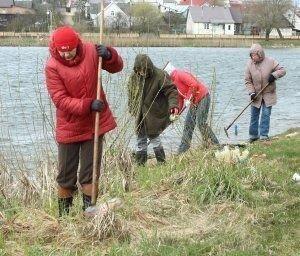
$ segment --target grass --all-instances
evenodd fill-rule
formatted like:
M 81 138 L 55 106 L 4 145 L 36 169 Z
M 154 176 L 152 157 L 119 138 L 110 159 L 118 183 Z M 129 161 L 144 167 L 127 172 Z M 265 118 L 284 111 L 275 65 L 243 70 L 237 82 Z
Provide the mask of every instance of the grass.
M 300 39 L 271 39 L 267 41 L 263 38 L 253 38 L 249 37 L 245 38 L 236 37 L 228 38 L 217 37 L 211 38 L 212 37 L 182 38 L 156 37 L 152 36 L 132 37 L 121 37 L 105 35 L 104 38 L 104 44 L 108 45 L 112 45 L 116 47 L 244 47 L 248 48 L 251 44 L 256 42 L 261 44 L 263 47 L 268 48 L 276 47 L 280 48 L 291 47 L 300 47 Z M 48 46 L 48 37 L 3 37 L 0 41 L 0 46 Z M 84 38 L 85 40 L 97 43 L 99 41 L 99 37 L 95 35 L 91 35 L 87 34 Z
M 284 134 L 268 142 L 259 142 L 249 146 L 250 156 L 247 162 L 234 164 L 220 163 L 215 159 L 213 150 L 205 151 L 199 148 L 177 158 L 170 157 L 167 164 L 158 166 L 151 160 L 146 167 L 130 166 L 130 170 L 135 173 L 130 192 L 124 192 L 121 185 L 123 174 L 116 162 L 105 169 L 111 170 L 101 179 L 107 181 L 104 191 L 99 203 L 113 197 L 120 197 L 124 202 L 123 208 L 114 212 L 110 212 L 106 219 L 96 220 L 83 219 L 81 209 L 81 197 L 77 198 L 69 216 L 57 220 L 57 205 L 55 195 L 50 195 L 47 199 L 38 196 L 26 203 L 19 197 L 9 197 L 4 190 L 0 198 L 1 227 L 0 238 L 0 255 L 150 255 L 286 255 L 299 255 L 300 217 L 299 219 L 300 201 L 299 195 L 300 187 L 291 180 L 292 174 L 300 170 L 300 134 L 288 139 Z

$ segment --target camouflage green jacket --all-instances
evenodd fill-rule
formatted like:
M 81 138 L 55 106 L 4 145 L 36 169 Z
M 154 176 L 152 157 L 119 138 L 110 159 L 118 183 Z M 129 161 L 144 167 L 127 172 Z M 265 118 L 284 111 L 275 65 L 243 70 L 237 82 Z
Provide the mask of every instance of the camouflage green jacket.
M 134 65 L 134 71 L 143 70 L 146 76 L 142 76 L 134 72 L 132 73 L 127 84 L 128 92 L 128 106 L 130 114 L 136 118 L 136 129 L 137 133 L 144 133 L 149 136 L 154 136 L 158 135 L 170 124 L 169 117 L 171 108 L 178 107 L 178 95 L 177 90 L 167 73 L 162 70 L 155 67 L 149 57 L 144 54 L 137 54 Z

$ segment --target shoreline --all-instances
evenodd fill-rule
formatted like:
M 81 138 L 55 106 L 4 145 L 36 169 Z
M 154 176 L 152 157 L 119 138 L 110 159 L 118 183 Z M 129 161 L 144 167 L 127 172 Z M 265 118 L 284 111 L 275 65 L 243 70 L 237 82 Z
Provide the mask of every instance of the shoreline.
M 137 36 L 127 35 L 118 36 L 114 35 L 105 35 L 104 38 L 103 43 L 107 45 L 112 45 L 116 47 L 206 47 L 229 48 L 249 48 L 254 43 L 260 43 L 265 48 L 300 48 L 300 38 L 286 39 L 272 38 L 268 41 L 261 37 L 209 37 L 205 36 L 201 37 L 188 37 L 164 35 L 157 37 L 150 35 Z M 18 47 L 47 47 L 49 41 L 48 34 L 23 34 L 0 34 L 0 46 L 3 47 L 7 46 Z M 82 40 L 97 43 L 99 39 L 98 34 L 82 34 Z
M 76 194 L 69 214 L 59 218 L 55 182 L 56 167 L 51 164 L 36 170 L 39 175 L 48 179 L 37 179 L 34 183 L 19 174 L 17 180 L 11 180 L 8 175 L 1 178 L 2 189 L 0 197 L 0 255 L 84 255 L 89 252 L 93 255 L 243 255 L 267 255 L 271 252 L 275 255 L 296 255 L 299 247 L 297 236 L 299 220 L 299 185 L 292 178 L 299 168 L 300 133 L 293 135 L 289 133 L 269 142 L 255 143 L 245 149 L 247 156 L 238 162 L 230 162 L 217 158 L 214 151 L 194 150 L 180 158 L 172 158 L 164 165 L 149 163 L 144 167 L 133 167 L 131 162 L 125 165 L 128 171 L 124 174 L 123 165 L 114 164 L 112 160 L 120 162 L 120 154 L 107 155 L 105 176 L 99 184 L 102 193 L 98 200 L 98 208 L 117 199 L 121 203 L 103 214 L 99 211 L 95 218 L 83 218 L 81 193 Z M 129 182 L 128 190 L 123 186 L 125 178 Z M 4 173 L 10 174 L 9 170 L 4 169 Z

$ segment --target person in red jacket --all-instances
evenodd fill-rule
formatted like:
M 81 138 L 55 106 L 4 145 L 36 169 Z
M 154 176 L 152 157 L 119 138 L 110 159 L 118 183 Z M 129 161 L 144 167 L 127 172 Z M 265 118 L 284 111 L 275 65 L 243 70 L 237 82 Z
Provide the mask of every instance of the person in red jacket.
M 178 150 L 178 154 L 186 152 L 190 147 L 190 145 L 196 122 L 200 131 L 203 139 L 206 143 L 219 144 L 219 142 L 212 130 L 207 123 L 207 119 L 210 105 L 210 96 L 208 88 L 204 84 L 198 80 L 191 74 L 183 70 L 176 69 L 169 61 L 164 69 L 169 75 L 171 79 L 176 86 L 178 91 L 179 99 L 179 108 L 181 113 L 185 108 L 189 108 L 185 121 L 183 134 L 180 145 Z
M 95 112 L 100 112 L 99 153 L 99 164 L 101 163 L 102 149 L 102 143 L 104 134 L 115 128 L 116 124 L 103 90 L 101 90 L 101 96 L 99 101 L 96 98 L 99 56 L 102 58 L 102 68 L 110 73 L 115 73 L 121 71 L 123 67 L 123 63 L 122 59 L 114 48 L 82 42 L 82 40 L 73 28 L 68 26 L 64 26 L 57 29 L 52 33 L 49 46 L 50 53 L 50 57 L 46 64 L 45 71 L 47 88 L 51 98 L 56 108 L 56 139 L 58 143 L 58 173 L 57 177 L 58 189 L 58 197 L 59 215 L 69 212 L 70 207 L 72 203 L 74 191 L 79 187 L 83 194 L 83 211 L 91 205 L 93 152 Z M 80 168 L 77 182 L 77 170 L 80 162 Z

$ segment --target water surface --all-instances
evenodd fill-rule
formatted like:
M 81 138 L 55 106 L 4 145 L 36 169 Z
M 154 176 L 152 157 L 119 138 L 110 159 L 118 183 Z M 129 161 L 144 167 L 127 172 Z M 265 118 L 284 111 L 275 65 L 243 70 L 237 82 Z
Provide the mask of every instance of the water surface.
M 44 47 L 0 47 L 0 133 L 1 153 L 12 158 L 28 159 L 35 155 L 40 155 L 40 151 L 55 153 L 56 148 L 53 137 L 53 122 L 54 110 L 51 106 L 44 84 L 44 65 L 48 55 L 48 50 Z M 168 60 L 176 66 L 190 71 L 209 86 L 212 82 L 214 69 L 216 73 L 216 82 L 215 101 L 213 119 L 213 128 L 221 142 L 228 142 L 223 130 L 247 104 L 249 98 L 244 86 L 244 72 L 245 64 L 249 58 L 248 49 L 242 48 L 118 48 L 119 53 L 123 56 L 125 66 L 122 72 L 112 75 L 103 72 L 103 85 L 113 112 L 119 124 L 119 128 L 108 136 L 108 144 L 112 142 L 116 134 L 123 133 L 124 123 L 130 124 L 126 130 L 126 135 L 130 140 L 129 147 L 133 147 L 135 139 L 132 128 L 132 123 L 123 117 L 127 115 L 126 98 L 126 79 L 131 72 L 134 59 L 137 53 L 147 53 L 157 67 L 163 67 Z M 300 124 L 300 94 L 299 85 L 300 49 L 267 49 L 266 54 L 276 59 L 287 71 L 287 75 L 277 82 L 278 103 L 272 110 L 270 135 L 275 135 Z M 163 135 L 163 141 L 168 150 L 175 150 L 178 145 L 182 131 L 184 114 L 181 119 L 167 129 Z M 248 138 L 249 108 L 237 122 L 238 136 L 234 135 L 234 129 L 230 129 L 230 142 L 243 141 Z M 194 137 L 194 144 L 201 142 L 198 132 Z

